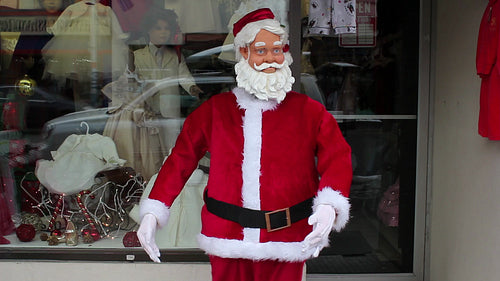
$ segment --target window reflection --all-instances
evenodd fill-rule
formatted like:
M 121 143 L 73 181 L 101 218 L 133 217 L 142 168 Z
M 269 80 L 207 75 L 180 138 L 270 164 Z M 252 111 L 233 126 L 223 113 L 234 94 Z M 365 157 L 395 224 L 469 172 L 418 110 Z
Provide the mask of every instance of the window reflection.
M 390 0 L 357 0 L 355 6 L 357 14 L 357 32 L 352 34 L 337 34 L 335 26 L 327 26 L 335 20 L 325 21 L 320 17 L 329 15 L 317 11 L 333 5 L 331 1 L 320 0 L 316 1 L 302 1 L 301 91 L 323 104 L 337 119 L 345 137 L 352 149 L 353 175 L 350 198 L 352 206 L 352 218 L 346 230 L 332 236 L 331 247 L 323 251 L 319 258 L 308 261 L 308 271 L 312 273 L 351 273 L 408 272 L 412 271 L 413 249 L 413 219 L 414 215 L 416 115 L 418 52 L 418 31 L 418 16 L 409 9 L 418 9 L 418 3 L 413 3 L 416 7 L 410 8 L 402 7 L 399 2 Z M 404 19 L 399 15 L 411 15 L 412 20 Z
M 87 234 L 93 248 L 124 249 L 123 237 L 137 228 L 137 203 L 148 194 L 159 168 L 173 145 L 185 117 L 209 97 L 231 89 L 234 84 L 234 56 L 232 26 L 241 16 L 256 8 L 269 7 L 287 27 L 289 20 L 288 1 L 232 0 L 174 1 L 152 0 L 102 1 L 20 1 L 17 7 L 1 7 L 0 101 L 2 112 L 0 138 L 0 223 L 0 234 L 12 244 L 1 247 L 49 247 L 48 242 L 40 239 L 41 232 L 51 236 L 53 230 L 65 231 L 69 219 L 80 233 L 79 247 L 89 247 L 82 238 Z M 300 39 L 301 53 L 294 61 L 301 64 L 301 92 L 322 103 L 337 119 L 353 151 L 354 177 L 352 189 L 353 218 L 346 231 L 332 236 L 332 247 L 324 250 L 319 258 L 308 262 L 308 272 L 314 273 L 410 272 L 412 268 L 413 235 L 418 46 L 418 1 L 408 6 L 392 0 L 357 0 L 357 9 L 363 8 L 365 33 L 351 37 L 311 34 L 308 30 L 310 0 L 302 2 L 302 28 Z M 86 190 L 52 192 L 40 182 L 36 169 L 38 160 L 54 161 L 54 155 L 71 135 L 82 136 L 96 134 L 112 139 L 118 158 L 126 161 L 122 166 L 118 160 L 89 177 Z M 211 155 L 206 155 L 172 208 L 172 218 L 169 226 L 160 232 L 158 241 L 163 250 L 174 247 L 197 248 L 195 236 L 199 229 L 199 213 Z M 13 228 L 22 223 L 35 225 L 37 234 L 31 242 L 20 243 Z M 93 240 L 96 230 L 101 239 Z M 79 160 L 82 172 L 86 163 Z M 61 242 L 57 247 L 70 247 Z

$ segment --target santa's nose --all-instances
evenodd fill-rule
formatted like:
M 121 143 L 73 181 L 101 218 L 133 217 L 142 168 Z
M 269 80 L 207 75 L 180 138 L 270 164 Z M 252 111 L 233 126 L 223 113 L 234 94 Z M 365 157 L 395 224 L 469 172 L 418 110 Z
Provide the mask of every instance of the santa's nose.
M 268 63 L 270 63 L 275 62 L 275 58 L 271 52 L 267 52 L 267 53 L 264 57 L 263 62 Z

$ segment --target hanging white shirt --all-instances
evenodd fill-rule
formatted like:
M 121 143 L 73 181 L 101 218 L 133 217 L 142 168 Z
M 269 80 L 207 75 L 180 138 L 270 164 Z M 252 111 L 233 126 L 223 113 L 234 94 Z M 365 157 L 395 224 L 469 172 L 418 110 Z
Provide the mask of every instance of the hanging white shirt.
M 356 0 L 347 0 L 343 1 L 335 0 L 311 0 L 310 3 L 309 10 L 308 31 L 310 35 L 324 35 L 326 36 L 331 35 L 333 29 L 334 34 L 356 33 Z

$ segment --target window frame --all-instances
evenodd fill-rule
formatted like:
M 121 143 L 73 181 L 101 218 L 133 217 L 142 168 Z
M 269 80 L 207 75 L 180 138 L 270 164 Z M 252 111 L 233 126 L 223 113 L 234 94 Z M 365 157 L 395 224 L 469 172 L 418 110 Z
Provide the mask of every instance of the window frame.
M 418 94 L 416 145 L 416 168 L 415 175 L 416 179 L 415 188 L 415 221 L 413 241 L 413 273 L 399 273 L 349 274 L 307 274 L 308 280 L 315 281 L 329 280 L 360 281 L 370 280 L 375 281 L 413 281 L 428 280 L 429 256 L 428 230 L 429 218 L 430 187 L 431 167 L 430 161 L 432 152 L 431 146 L 432 132 L 432 97 L 431 86 L 435 82 L 431 80 L 434 67 L 431 65 L 432 47 L 432 23 L 434 19 L 432 12 L 435 3 L 429 0 L 419 0 L 419 37 L 418 86 Z M 289 1 L 289 10 L 291 53 L 295 60 L 291 67 L 296 81 L 294 85 L 294 91 L 300 91 L 300 72 L 301 47 L 292 42 L 300 42 L 301 24 L 300 20 L 301 14 L 301 1 Z
M 338 279 L 346 281 L 379 280 L 415 281 L 428 279 L 429 257 L 428 229 L 429 219 L 429 204 L 431 193 L 430 182 L 432 168 L 429 161 L 432 155 L 432 149 L 430 144 L 433 134 L 432 129 L 432 87 L 433 83 L 432 76 L 434 67 L 431 63 L 433 39 L 433 33 L 431 27 L 434 20 L 433 8 L 436 4 L 429 0 L 420 0 L 419 45 L 418 92 L 416 166 L 415 218 L 413 264 L 413 273 L 373 274 L 307 274 L 308 280 L 314 281 Z M 140 248 L 99 248 L 77 249 L 65 248 L 7 247 L 1 247 L 0 252 L 0 260 L 68 260 L 91 261 L 149 261 L 147 254 Z M 301 1 L 293 1 L 289 0 L 289 9 L 290 51 L 295 60 L 291 67 L 296 81 L 293 87 L 294 91 L 300 91 L 300 51 L 301 45 L 293 42 L 300 42 L 301 20 Z M 163 259 L 176 262 L 208 262 L 208 256 L 198 249 L 189 249 L 176 248 L 160 250 Z

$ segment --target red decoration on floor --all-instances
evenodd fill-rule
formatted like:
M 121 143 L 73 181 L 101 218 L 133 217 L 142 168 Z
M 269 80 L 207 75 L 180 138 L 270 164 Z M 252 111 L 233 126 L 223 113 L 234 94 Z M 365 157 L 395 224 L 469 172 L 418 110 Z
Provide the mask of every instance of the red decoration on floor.
M 98 229 L 83 229 L 81 232 L 82 237 L 87 236 L 85 235 L 90 235 L 93 239 L 94 241 L 98 241 L 101 237 L 100 238 L 100 233 L 96 230 Z
M 28 242 L 32 241 L 36 234 L 36 231 L 33 225 L 29 224 L 21 224 L 16 230 L 16 234 L 17 236 L 21 242 Z
M 123 245 L 126 247 L 140 247 L 141 245 L 139 240 L 137 236 L 137 232 L 133 231 L 131 231 L 126 233 L 123 239 Z
M 100 236 L 100 235 L 96 227 L 94 222 L 89 213 L 82 200 L 82 196 L 90 193 L 90 191 L 89 190 L 86 190 L 79 192 L 77 196 L 77 202 L 85 218 L 89 224 L 91 228 L 91 234 L 95 241 L 99 240 Z M 92 195 L 91 198 L 93 198 Z
M 64 200 L 64 196 L 62 195 L 61 195 L 58 200 L 55 207 L 51 220 L 50 219 L 48 230 L 54 230 L 54 228 L 55 222 L 57 218 L 62 212 L 62 208 Z

